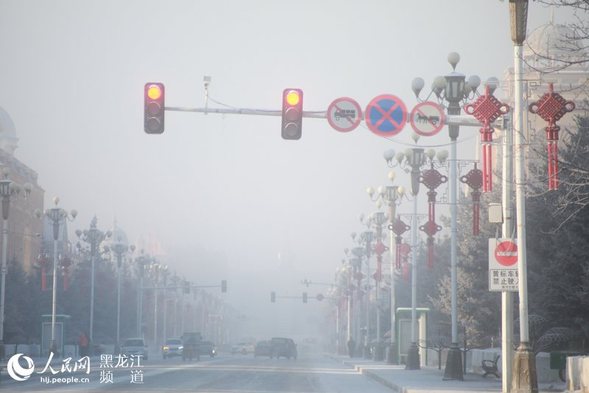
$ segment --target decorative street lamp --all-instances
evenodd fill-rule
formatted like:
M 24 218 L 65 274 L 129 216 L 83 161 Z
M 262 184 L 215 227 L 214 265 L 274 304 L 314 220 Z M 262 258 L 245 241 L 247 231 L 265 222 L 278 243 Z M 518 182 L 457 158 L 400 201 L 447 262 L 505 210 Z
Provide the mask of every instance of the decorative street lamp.
M 19 185 L 12 182 L 8 179 L 8 168 L 4 167 L 2 171 L 4 178 L 0 182 L 0 196 L 2 199 L 2 216 L 3 220 L 2 235 L 2 254 L 0 303 L 0 359 L 4 359 L 5 355 L 4 336 L 5 300 L 5 291 L 7 268 L 8 227 L 8 220 L 10 201 L 11 196 L 20 194 L 21 189 Z M 31 192 L 32 186 L 28 183 L 24 185 L 24 195 L 26 199 Z
M 457 151 L 457 141 L 459 134 L 459 127 L 456 123 L 448 125 L 451 142 L 449 165 L 449 185 L 451 225 L 451 299 L 452 343 L 448 354 L 444 376 L 444 379 L 452 379 L 463 380 L 462 354 L 458 345 L 457 300 L 457 203 L 458 184 L 457 175 L 458 170 Z M 432 92 L 437 98 L 440 103 L 445 103 L 448 115 L 461 115 L 461 103 L 475 96 L 481 78 L 475 75 L 470 76 L 467 82 L 465 75 L 454 71 L 460 59 L 459 53 L 452 52 L 448 56 L 448 61 L 453 68 L 452 72 L 444 76 L 437 76 L 432 85 Z M 415 78 L 412 83 L 412 89 L 419 101 L 419 94 L 424 86 L 424 80 L 420 78 Z
M 386 356 L 386 360 L 388 364 L 398 364 L 396 341 L 396 333 L 395 329 L 396 319 L 396 305 L 395 280 L 395 275 L 396 267 L 393 250 L 395 249 L 394 241 L 395 241 L 392 231 L 390 231 L 389 256 L 390 254 L 390 321 L 391 325 L 390 332 L 390 344 Z M 396 206 L 404 194 L 403 187 L 392 185 L 391 186 L 379 187 L 377 195 L 374 199 L 375 190 L 371 187 L 367 188 L 367 192 L 371 198 L 380 202 L 384 202 L 388 205 L 389 211 L 388 215 L 389 225 L 389 230 L 391 230 L 396 214 Z M 391 160 L 394 156 L 394 151 L 387 151 L 385 154 L 385 160 L 390 156 Z M 391 182 L 395 180 L 395 171 L 390 171 L 388 175 Z
M 94 313 L 95 283 L 95 263 L 96 259 L 99 254 L 99 249 L 100 245 L 106 238 L 111 236 L 111 232 L 109 231 L 104 232 L 97 229 L 97 219 L 95 215 L 91 221 L 89 229 L 81 230 L 76 230 L 77 237 L 90 245 L 91 271 L 91 282 L 90 305 L 89 334 L 89 354 L 93 355 L 93 335 Z
M 53 200 L 55 207 L 45 211 L 45 216 L 52 222 L 53 236 L 53 276 L 52 301 L 51 339 L 49 350 L 52 354 L 57 354 L 57 348 L 55 336 L 57 295 L 57 275 L 58 253 L 58 243 L 60 231 L 60 225 L 69 219 L 72 220 L 77 216 L 77 211 L 73 208 L 70 213 L 61 208 L 57 207 L 60 198 L 56 197 Z M 65 236 L 63 240 L 65 241 Z
M 115 353 L 119 353 L 120 349 L 120 314 L 121 292 L 121 272 L 123 257 L 127 252 L 129 248 L 127 237 L 124 231 L 117 227 L 116 222 L 112 231 L 111 241 L 109 246 L 111 251 L 115 254 L 117 263 L 117 313 L 116 336 L 116 342 Z
M 351 259 L 352 266 L 354 267 L 354 277 L 356 280 L 356 296 L 357 310 L 355 316 L 356 322 L 355 320 L 356 345 L 360 347 L 362 340 L 362 329 L 361 325 L 363 308 L 367 306 L 365 302 L 362 301 L 366 295 L 367 291 L 367 284 L 365 287 L 363 292 L 362 281 L 365 277 L 362 271 L 362 260 L 365 253 L 365 248 L 363 247 L 357 246 L 352 248 L 351 253 L 355 257 Z M 355 232 L 351 234 L 353 241 L 357 237 Z
M 411 193 L 413 197 L 413 206 L 411 242 L 412 252 L 411 296 L 412 300 L 411 313 L 412 317 L 411 340 L 411 345 L 408 351 L 406 365 L 406 369 L 411 370 L 420 369 L 420 359 L 419 350 L 417 344 L 417 318 L 416 314 L 417 298 L 417 231 L 418 227 L 417 206 L 418 196 L 420 181 L 420 169 L 426 162 L 426 156 L 423 148 L 416 148 L 407 149 L 405 153 L 397 154 L 396 158 L 399 164 L 404 164 L 410 166 L 411 170 Z
M 366 325 L 365 327 L 366 331 L 364 343 L 364 352 L 363 354 L 364 358 L 370 358 L 371 351 L 370 346 L 371 341 L 370 315 L 370 268 L 371 246 L 374 239 L 374 232 L 368 230 L 362 232 L 359 237 L 359 244 L 364 245 L 364 254 L 366 258 L 366 288 L 365 292 L 366 316 Z M 362 216 L 360 220 L 365 222 L 369 228 L 370 225 L 370 219 L 365 220 Z
M 143 309 L 143 298 L 144 282 L 145 272 L 151 262 L 148 256 L 144 255 L 144 251 L 141 249 L 140 255 L 134 259 L 136 271 L 139 281 L 137 292 L 137 322 L 136 331 L 137 337 L 144 337 L 142 326 L 143 328 L 143 322 L 142 324 L 143 316 L 142 317 Z M 135 246 L 131 244 L 130 249 L 133 254 L 135 250 Z

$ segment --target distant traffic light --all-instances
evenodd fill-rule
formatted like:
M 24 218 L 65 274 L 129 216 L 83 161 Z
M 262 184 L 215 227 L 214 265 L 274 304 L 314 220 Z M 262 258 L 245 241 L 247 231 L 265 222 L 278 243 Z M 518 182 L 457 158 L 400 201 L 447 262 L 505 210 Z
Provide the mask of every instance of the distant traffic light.
M 226 280 L 222 280 L 221 283 L 221 291 L 222 293 L 226 293 L 227 291 L 227 282 Z
M 144 91 L 144 129 L 147 134 L 160 134 L 164 132 L 165 94 L 165 89 L 162 83 L 151 82 L 145 84 Z
M 307 292 L 303 292 L 302 297 L 302 299 L 303 303 L 307 303 L 308 301 L 308 296 Z
M 301 138 L 302 132 L 303 104 L 303 91 L 300 89 L 286 89 L 283 91 L 282 110 L 282 138 L 289 140 L 297 140 Z
M 272 291 L 270 295 L 270 301 L 273 303 L 275 303 L 276 299 L 276 295 L 275 292 Z

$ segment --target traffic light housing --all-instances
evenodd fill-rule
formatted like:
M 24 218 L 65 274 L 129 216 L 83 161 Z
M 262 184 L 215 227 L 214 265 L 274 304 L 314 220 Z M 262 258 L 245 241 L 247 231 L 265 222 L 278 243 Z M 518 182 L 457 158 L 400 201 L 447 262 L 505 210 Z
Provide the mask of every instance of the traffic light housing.
M 165 121 L 165 89 L 163 83 L 153 82 L 145 83 L 144 92 L 144 131 L 149 134 L 160 134 L 164 132 Z
M 282 138 L 289 140 L 297 140 L 301 138 L 302 132 L 303 104 L 303 91 L 299 89 L 290 88 L 283 91 L 282 100 Z
M 222 293 L 226 293 L 227 291 L 227 282 L 226 280 L 222 280 L 221 283 L 221 291 Z
M 275 303 L 276 299 L 276 293 L 272 291 L 270 295 L 270 301 L 273 303 Z
M 308 301 L 308 296 L 307 292 L 303 292 L 302 297 L 302 299 L 303 303 L 307 303 Z

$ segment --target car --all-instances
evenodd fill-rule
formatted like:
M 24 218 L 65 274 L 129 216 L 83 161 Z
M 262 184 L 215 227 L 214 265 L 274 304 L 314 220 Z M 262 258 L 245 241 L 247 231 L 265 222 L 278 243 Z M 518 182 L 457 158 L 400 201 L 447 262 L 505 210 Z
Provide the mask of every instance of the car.
M 141 356 L 143 360 L 148 360 L 148 347 L 143 338 L 138 338 L 129 338 L 124 341 L 120 348 L 121 354 L 137 356 L 137 355 Z
M 262 356 L 271 356 L 272 351 L 271 350 L 271 342 L 267 340 L 263 340 L 265 341 L 260 341 L 256 343 L 254 351 L 254 355 L 255 357 Z
M 239 342 L 241 343 L 234 344 L 231 349 L 231 353 L 234 354 L 244 354 L 253 353 L 254 351 L 254 346 L 251 344 L 243 342 Z
M 178 356 L 182 356 L 183 350 L 182 340 L 178 338 L 170 338 L 172 339 L 167 339 L 162 347 L 162 357 L 165 359 L 169 357 Z
M 198 349 L 199 355 L 209 355 L 211 358 L 216 356 L 217 353 L 214 344 L 210 341 L 201 341 L 198 345 Z
M 276 357 L 278 359 L 282 356 L 288 359 L 292 358 L 296 359 L 298 355 L 296 345 L 293 340 L 289 338 L 279 337 L 273 337 L 271 340 L 271 352 L 270 357 L 272 358 Z

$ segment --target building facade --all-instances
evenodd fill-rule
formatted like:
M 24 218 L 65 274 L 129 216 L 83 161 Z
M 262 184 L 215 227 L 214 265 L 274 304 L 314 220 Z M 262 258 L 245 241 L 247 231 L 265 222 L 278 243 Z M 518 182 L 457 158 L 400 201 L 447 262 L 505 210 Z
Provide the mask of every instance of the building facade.
M 15 260 L 23 265 L 25 271 L 30 272 L 36 267 L 41 248 L 43 227 L 43 221 L 39 214 L 43 212 L 44 191 L 38 184 L 38 174 L 15 157 L 14 153 L 17 147 L 18 138 L 17 138 L 13 121 L 5 110 L 0 107 L 0 169 L 6 172 L 9 180 L 21 186 L 21 191 L 10 198 L 8 221 L 8 235 L 7 258 L 9 262 Z M 30 194 L 26 195 L 23 188 L 26 183 L 30 189 Z M 0 250 L 2 245 L 0 241 Z

